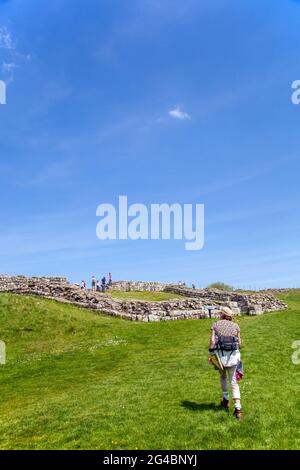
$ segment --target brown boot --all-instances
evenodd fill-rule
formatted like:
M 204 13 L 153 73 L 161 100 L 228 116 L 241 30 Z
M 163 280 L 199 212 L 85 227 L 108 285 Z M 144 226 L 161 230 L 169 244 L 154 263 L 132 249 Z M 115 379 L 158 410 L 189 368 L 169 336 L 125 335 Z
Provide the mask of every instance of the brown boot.
M 225 409 L 225 410 L 229 410 L 229 400 L 228 400 L 224 398 L 223 398 L 221 402 L 221 407 Z
M 241 409 L 239 410 L 235 409 L 234 414 L 237 420 L 241 420 L 243 417 L 243 413 Z

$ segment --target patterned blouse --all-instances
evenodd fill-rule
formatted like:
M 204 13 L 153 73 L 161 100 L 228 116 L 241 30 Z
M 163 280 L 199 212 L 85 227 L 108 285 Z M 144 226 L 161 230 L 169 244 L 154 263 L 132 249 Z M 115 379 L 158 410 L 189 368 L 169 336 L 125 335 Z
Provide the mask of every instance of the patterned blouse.
M 218 338 L 225 336 L 233 336 L 238 337 L 240 331 L 240 327 L 235 323 L 231 321 L 223 319 L 213 324 L 212 329 L 215 333 Z M 236 350 L 234 351 L 222 351 L 222 355 L 221 355 L 220 359 L 222 363 L 225 368 L 230 367 L 237 366 L 237 365 L 241 359 L 240 350 Z
M 212 329 L 219 338 L 221 337 L 228 336 L 238 336 L 240 332 L 240 326 L 235 323 L 231 321 L 223 319 L 213 324 Z

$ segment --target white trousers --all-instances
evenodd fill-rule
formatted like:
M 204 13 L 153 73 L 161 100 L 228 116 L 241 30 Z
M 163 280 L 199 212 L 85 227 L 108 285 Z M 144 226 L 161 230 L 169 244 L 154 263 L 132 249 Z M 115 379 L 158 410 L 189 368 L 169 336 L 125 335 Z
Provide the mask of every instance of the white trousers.
M 228 388 L 227 375 L 228 377 L 231 388 L 232 394 L 232 398 L 235 399 L 240 399 L 240 392 L 238 383 L 236 379 L 236 371 L 237 365 L 234 365 L 230 367 L 226 367 L 221 371 L 220 372 L 220 378 L 221 386 L 223 393 L 227 392 L 228 394 Z

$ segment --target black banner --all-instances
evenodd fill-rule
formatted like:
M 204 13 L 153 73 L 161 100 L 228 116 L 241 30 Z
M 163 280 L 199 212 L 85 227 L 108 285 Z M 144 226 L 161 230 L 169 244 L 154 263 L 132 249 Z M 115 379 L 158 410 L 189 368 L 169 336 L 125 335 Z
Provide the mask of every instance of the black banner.
M 228 457 L 227 452 L 234 452 L 237 454 L 234 458 L 241 463 L 253 464 L 270 461 L 270 458 L 275 457 L 278 463 L 287 464 L 289 460 L 299 458 L 299 451 L 193 451 L 4 451 L 0 453 L 0 464 L 10 463 L 15 462 L 24 465 L 29 464 L 37 467 L 45 463 L 49 465 L 64 464 L 73 464 L 84 467 L 87 465 L 91 468 L 124 467 L 122 468 L 133 469 L 147 466 L 151 469 L 154 466 L 177 466 L 200 469 L 206 465 L 210 466 L 224 463 Z

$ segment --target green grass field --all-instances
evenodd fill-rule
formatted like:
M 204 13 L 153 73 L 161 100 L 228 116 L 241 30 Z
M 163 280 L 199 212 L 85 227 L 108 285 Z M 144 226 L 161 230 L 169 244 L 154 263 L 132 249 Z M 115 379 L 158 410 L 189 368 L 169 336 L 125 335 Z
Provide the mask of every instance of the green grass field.
M 0 338 L 7 344 L 7 364 L 0 366 L 0 449 L 257 449 L 300 449 L 300 417 L 299 384 L 300 366 L 292 365 L 292 341 L 300 338 L 300 295 L 295 293 L 284 297 L 289 303 L 289 311 L 239 319 L 244 343 L 243 354 L 245 377 L 241 384 L 242 399 L 245 415 L 243 422 L 237 422 L 231 415 L 218 408 L 220 396 L 218 374 L 207 362 L 207 349 L 211 320 L 165 322 L 149 324 L 125 321 L 36 297 L 24 297 L 8 294 L 0 294 Z

